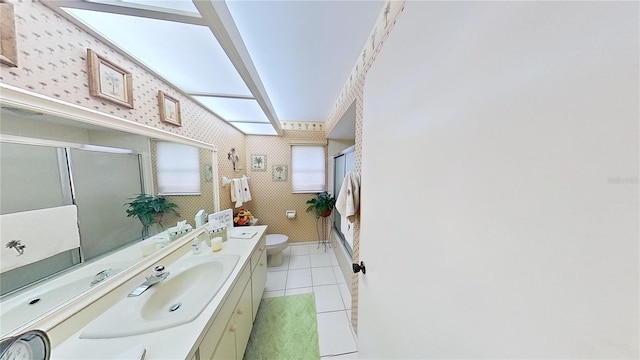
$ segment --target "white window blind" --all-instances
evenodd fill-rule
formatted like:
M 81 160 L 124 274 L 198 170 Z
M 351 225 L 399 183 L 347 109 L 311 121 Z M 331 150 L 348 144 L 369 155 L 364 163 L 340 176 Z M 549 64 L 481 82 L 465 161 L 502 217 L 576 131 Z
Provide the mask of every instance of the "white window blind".
M 291 172 L 292 186 L 293 193 L 311 193 L 320 192 L 326 190 L 326 185 L 325 181 L 326 177 L 325 150 L 325 146 L 311 145 L 292 145 L 292 168 Z
M 160 195 L 175 194 L 200 194 L 200 172 L 199 149 L 192 146 L 168 142 L 157 141 L 157 171 L 158 191 Z

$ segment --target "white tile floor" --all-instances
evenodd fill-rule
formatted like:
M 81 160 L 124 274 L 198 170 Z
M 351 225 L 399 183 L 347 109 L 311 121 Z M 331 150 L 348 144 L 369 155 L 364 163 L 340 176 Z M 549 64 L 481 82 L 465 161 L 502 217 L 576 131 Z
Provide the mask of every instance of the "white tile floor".
M 328 248 L 326 252 L 323 246 L 318 247 L 317 243 L 304 243 L 291 245 L 283 251 L 284 259 L 283 265 L 279 267 L 269 267 L 265 291 L 263 297 L 284 296 L 311 292 L 315 292 L 320 353 L 322 359 L 358 359 L 355 337 L 350 324 L 351 300 L 350 292 L 339 267 L 333 249 Z

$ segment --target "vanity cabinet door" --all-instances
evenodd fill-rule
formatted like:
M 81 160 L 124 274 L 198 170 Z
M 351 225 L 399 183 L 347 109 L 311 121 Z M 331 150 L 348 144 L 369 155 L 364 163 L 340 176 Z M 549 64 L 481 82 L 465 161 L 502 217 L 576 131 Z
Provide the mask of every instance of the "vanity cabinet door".
M 267 255 L 265 251 L 257 262 L 256 267 L 253 273 L 251 278 L 253 307 L 252 320 L 255 320 L 256 315 L 260 304 L 266 283 L 267 275 Z
M 235 339 L 237 359 L 242 360 L 252 329 L 253 322 L 252 311 L 252 307 L 251 286 L 248 282 L 239 301 L 234 314 L 235 322 L 235 333 L 236 337 Z
M 223 305 L 219 313 L 211 326 L 205 335 L 199 347 L 200 359 L 204 360 L 211 359 L 236 359 L 236 315 L 238 308 L 242 302 L 245 290 L 250 282 L 250 266 L 246 266 L 238 277 L 238 281 L 230 292 L 229 296 Z M 238 355 L 241 360 L 243 355 L 242 353 Z
M 226 326 L 225 330 L 219 343 L 210 359 L 223 360 L 233 360 L 237 359 L 236 344 L 236 327 L 234 317 L 232 317 Z
M 211 358 L 216 360 L 221 359 L 242 359 L 251 333 L 253 321 L 251 315 L 252 304 L 251 297 L 251 289 L 249 283 L 247 283 L 240 299 L 234 310 L 233 315 L 227 324 L 224 332 Z
M 266 251 L 266 237 L 264 234 L 259 241 L 256 247 L 251 256 L 251 270 L 252 272 L 256 270 L 257 266 L 258 266 L 259 260 Z

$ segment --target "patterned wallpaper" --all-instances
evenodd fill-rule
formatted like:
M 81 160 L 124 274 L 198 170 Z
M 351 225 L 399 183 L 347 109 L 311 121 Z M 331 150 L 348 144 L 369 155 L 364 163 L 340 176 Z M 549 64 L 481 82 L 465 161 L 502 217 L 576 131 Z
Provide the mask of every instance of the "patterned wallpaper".
M 363 112 L 364 86 L 367 72 L 370 68 L 397 19 L 403 10 L 406 0 L 386 2 L 369 36 L 369 40 L 365 44 L 360 56 L 356 62 L 330 114 L 325 130 L 328 135 L 354 101 L 356 104 L 355 157 L 355 166 L 356 172 L 361 173 L 363 159 L 362 138 Z M 358 288 L 359 274 L 353 274 L 351 284 L 352 306 L 352 313 L 351 322 L 354 330 L 357 334 L 358 304 Z M 354 221 L 353 253 L 352 258 L 354 263 L 360 263 L 360 221 L 359 217 Z M 362 178 L 361 185 L 366 187 L 366 179 Z M 366 201 L 366 199 L 361 199 L 361 203 Z
M 25 89 L 64 101 L 208 143 L 218 147 L 219 176 L 230 176 L 233 172 L 231 163 L 226 159 L 226 154 L 233 146 L 243 155 L 245 144 L 245 136 L 239 131 L 218 118 L 210 112 L 178 91 L 169 84 L 158 78 L 40 3 L 35 1 L 13 0 L 15 11 L 18 54 L 18 67 L 0 66 L 0 82 Z M 132 73 L 134 108 L 131 109 L 90 96 L 86 59 L 88 47 L 103 57 Z M 182 127 L 175 126 L 161 122 L 157 94 L 159 89 L 181 102 Z M 190 196 L 176 201 L 186 210 L 182 217 L 192 223 L 194 215 L 189 214 L 196 208 L 203 208 L 213 210 L 213 196 L 212 191 L 199 197 Z M 230 198 L 221 195 L 221 205 L 222 209 L 230 207 Z
M 219 184 L 220 206 L 220 210 L 228 209 L 230 208 L 234 209 L 230 194 L 229 186 L 222 186 L 222 177 L 226 177 L 229 179 L 242 177 L 244 175 L 248 176 L 245 158 L 246 136 L 243 135 L 242 138 L 234 142 L 218 148 L 218 160 Z M 227 155 L 234 147 L 236 151 L 236 155 L 240 160 L 240 162 L 236 162 L 236 172 L 233 168 L 233 163 L 229 160 Z M 237 214 L 237 210 L 233 212 Z M 253 184 L 249 183 L 251 187 Z
M 306 201 L 312 198 L 315 194 L 292 194 L 291 175 L 291 140 L 325 140 L 325 135 L 323 131 L 309 131 L 285 130 L 283 137 L 267 136 L 247 136 L 245 163 L 249 164 L 249 159 L 252 154 L 266 154 L 266 171 L 247 171 L 253 200 L 245 205 L 259 220 L 260 224 L 268 225 L 267 233 L 280 233 L 289 236 L 289 242 L 318 241 L 315 215 L 311 212 L 306 212 Z M 287 181 L 273 181 L 272 176 L 273 165 L 286 165 L 288 169 Z M 294 219 L 287 219 L 285 215 L 286 210 L 296 210 L 298 216 Z M 223 191 L 229 193 L 228 185 Z

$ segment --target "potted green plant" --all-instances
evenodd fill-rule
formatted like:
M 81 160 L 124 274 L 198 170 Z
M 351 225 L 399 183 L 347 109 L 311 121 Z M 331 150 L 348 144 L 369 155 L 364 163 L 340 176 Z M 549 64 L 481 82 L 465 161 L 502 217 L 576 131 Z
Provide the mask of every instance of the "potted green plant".
M 178 206 L 174 203 L 168 201 L 162 196 L 153 196 L 145 194 L 140 194 L 134 198 L 130 198 L 131 201 L 124 204 L 130 206 L 126 209 L 127 217 L 137 217 L 143 225 L 143 229 L 142 233 L 143 237 L 147 235 L 149 227 L 156 222 L 164 229 L 161 222 L 162 216 L 165 212 L 169 212 L 179 217 L 177 210 Z
M 306 210 L 308 212 L 315 210 L 316 218 L 325 217 L 330 216 L 332 211 L 335 206 L 336 200 L 331 194 L 326 191 L 319 193 L 317 193 L 315 197 L 306 201 L 306 204 L 310 204 Z

